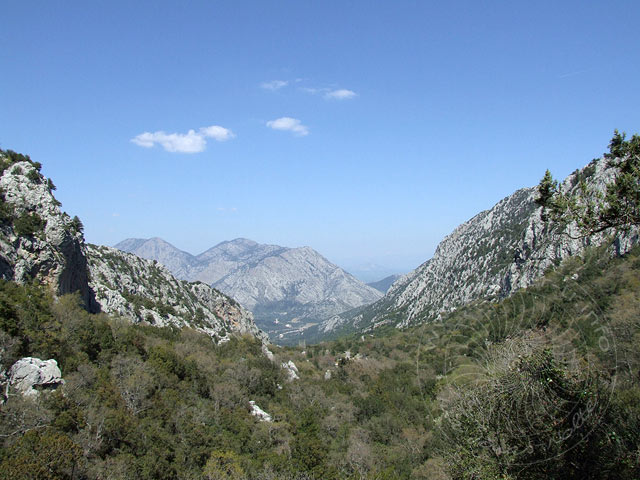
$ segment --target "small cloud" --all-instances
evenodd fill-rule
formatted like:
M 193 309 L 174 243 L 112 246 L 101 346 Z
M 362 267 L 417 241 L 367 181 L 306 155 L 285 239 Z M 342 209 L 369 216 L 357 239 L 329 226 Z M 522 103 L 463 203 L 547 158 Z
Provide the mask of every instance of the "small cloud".
M 358 95 L 354 91 L 346 89 L 336 89 L 338 90 L 333 90 L 326 93 L 324 97 L 326 99 L 344 100 L 353 98 Z
M 200 128 L 197 132 L 191 128 L 186 134 L 176 133 L 172 133 L 168 134 L 164 131 L 150 132 L 144 132 L 131 139 L 132 143 L 145 148 L 150 148 L 157 144 L 161 146 L 168 152 L 181 153 L 197 153 L 201 152 L 206 148 L 207 138 L 212 138 L 217 141 L 225 141 L 235 136 L 232 131 L 223 127 L 214 125 Z
M 308 93 L 314 95 L 328 90 L 329 89 L 324 89 L 309 87 L 301 87 L 300 90 L 306 93 Z
M 288 117 L 282 117 L 277 119 L 266 122 L 267 127 L 274 129 L 274 130 L 289 131 L 293 133 L 298 136 L 304 136 L 308 135 L 309 131 L 308 127 L 303 125 L 299 119 Z
M 577 75 L 587 72 L 590 69 L 580 69 L 582 70 L 578 70 L 565 73 L 557 76 L 561 79 L 571 77 Z
M 112 217 L 118 217 L 121 215 L 118 213 L 112 213 Z
M 334 89 L 323 87 L 324 88 L 308 87 L 300 87 L 299 90 L 312 95 L 318 95 L 322 94 L 326 100 L 344 100 L 351 99 L 357 96 L 357 93 L 351 90 L 345 89 Z
M 206 137 L 212 138 L 218 141 L 225 141 L 235 137 L 235 134 L 229 129 L 219 126 L 213 125 L 215 126 L 203 127 L 200 129 L 200 133 Z
M 264 82 L 260 84 L 260 87 L 264 89 L 275 91 L 280 89 L 288 85 L 289 83 L 288 81 L 280 80 L 275 80 L 268 82 Z

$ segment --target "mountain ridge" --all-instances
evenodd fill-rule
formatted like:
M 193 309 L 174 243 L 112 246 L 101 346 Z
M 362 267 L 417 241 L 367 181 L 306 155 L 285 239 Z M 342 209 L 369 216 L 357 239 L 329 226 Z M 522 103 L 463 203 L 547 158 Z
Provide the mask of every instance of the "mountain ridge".
M 377 300 L 383 296 L 380 292 L 368 286 L 328 260 L 309 246 L 293 248 L 258 243 L 244 237 L 219 243 L 196 256 L 190 256 L 197 261 L 194 265 L 184 262 L 172 269 L 176 275 L 184 279 L 202 281 L 229 295 L 254 313 L 257 322 L 274 337 L 284 340 L 291 336 L 303 336 L 306 329 L 328 317 Z M 164 255 L 169 255 L 177 249 L 171 245 L 163 252 L 158 252 L 157 248 L 168 243 L 156 237 L 149 239 L 127 239 L 117 244 L 115 248 L 131 248 L 130 252 L 160 262 Z
M 567 257 L 580 254 L 587 246 L 603 244 L 614 232 L 606 231 L 581 239 L 575 224 L 562 228 L 545 223 L 541 218 L 541 209 L 536 203 L 537 187 L 525 187 L 504 198 L 488 209 L 480 212 L 457 227 L 440 242 L 431 258 L 395 282 L 384 297 L 374 304 L 332 317 L 319 326 L 320 333 L 334 337 L 341 331 L 367 331 L 387 324 L 400 328 L 436 320 L 446 313 L 480 298 L 498 299 L 507 297 L 520 288 L 528 287 L 549 268 Z M 583 182 L 598 191 L 604 191 L 605 185 L 613 179 L 616 173 L 604 158 L 599 158 L 569 175 L 561 185 L 562 191 L 569 194 L 580 189 Z M 615 234 L 611 248 L 618 254 L 626 253 L 638 240 L 638 228 L 633 228 L 630 232 Z

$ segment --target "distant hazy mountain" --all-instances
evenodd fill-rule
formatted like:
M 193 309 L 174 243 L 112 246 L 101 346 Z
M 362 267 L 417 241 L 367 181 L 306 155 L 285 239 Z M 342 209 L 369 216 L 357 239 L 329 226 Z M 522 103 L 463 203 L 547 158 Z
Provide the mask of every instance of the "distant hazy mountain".
M 177 276 L 186 280 L 205 282 L 232 297 L 254 313 L 257 323 L 275 339 L 304 338 L 304 330 L 336 314 L 377 301 L 382 295 L 378 290 L 366 285 L 309 247 L 293 248 L 260 244 L 247 239 L 239 239 L 223 242 L 196 256 L 180 250 L 159 238 L 146 239 L 127 239 L 114 247 L 163 264 Z
M 357 278 L 367 284 L 371 283 L 400 272 L 405 272 L 410 270 L 414 264 L 408 264 L 405 268 L 401 267 L 391 267 L 371 262 L 352 262 L 343 264 L 343 268 L 344 268 Z
M 382 294 L 386 293 L 394 282 L 402 276 L 395 274 L 396 275 L 391 275 L 384 278 L 375 282 L 367 283 L 367 285 L 381 292 Z
M 150 239 L 126 239 L 114 247 L 125 252 L 133 253 L 142 258 L 157 261 L 169 269 L 177 278 L 187 279 L 189 269 L 198 262 L 194 256 L 177 248 L 158 237 Z

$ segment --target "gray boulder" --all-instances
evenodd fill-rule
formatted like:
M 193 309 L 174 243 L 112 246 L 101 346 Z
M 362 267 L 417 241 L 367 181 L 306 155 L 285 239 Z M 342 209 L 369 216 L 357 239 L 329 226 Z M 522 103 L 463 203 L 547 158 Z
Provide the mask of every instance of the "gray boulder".
M 20 392 L 23 396 L 34 397 L 42 390 L 52 390 L 65 383 L 60 370 L 55 359 L 43 360 L 32 357 L 26 357 L 17 361 L 10 369 L 8 373 L 9 379 L 9 385 Z

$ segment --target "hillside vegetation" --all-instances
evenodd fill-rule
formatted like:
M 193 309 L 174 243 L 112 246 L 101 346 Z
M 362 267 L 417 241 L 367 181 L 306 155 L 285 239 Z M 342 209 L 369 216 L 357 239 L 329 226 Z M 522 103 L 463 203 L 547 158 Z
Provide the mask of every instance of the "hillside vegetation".
M 73 295 L 54 301 L 41 287 L 3 282 L 0 286 L 1 359 L 5 366 L 25 355 L 58 359 L 67 383 L 53 393 L 40 395 L 35 402 L 11 393 L 0 411 L 1 465 L 4 478 L 140 478 L 145 479 L 194 478 L 496 478 L 639 478 L 640 388 L 638 381 L 640 326 L 640 258 L 637 251 L 617 260 L 600 250 L 591 250 L 583 259 L 573 258 L 532 286 L 499 303 L 478 302 L 449 316 L 442 323 L 316 345 L 306 349 L 282 348 L 276 352 L 278 362 L 268 361 L 254 337 L 237 338 L 217 347 L 208 336 L 193 330 L 134 325 L 116 318 L 86 313 Z M 289 383 L 278 363 L 291 360 L 297 364 L 301 379 Z M 250 414 L 250 399 L 274 417 L 272 422 L 261 422 Z

